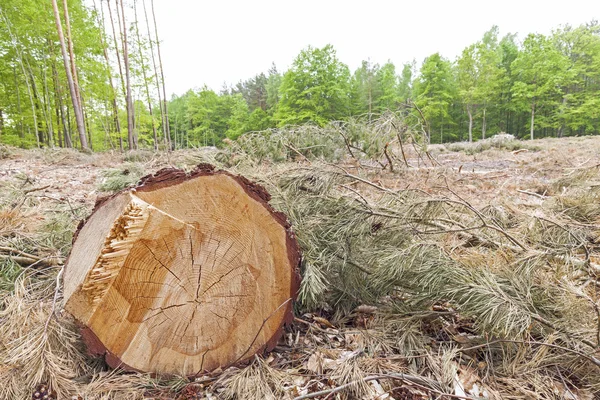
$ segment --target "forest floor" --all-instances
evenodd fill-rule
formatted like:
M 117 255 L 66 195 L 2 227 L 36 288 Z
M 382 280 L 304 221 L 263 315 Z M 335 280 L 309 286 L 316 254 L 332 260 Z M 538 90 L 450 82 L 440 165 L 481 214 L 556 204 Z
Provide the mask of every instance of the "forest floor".
M 210 154 L 199 150 L 176 151 L 170 155 L 147 152 L 86 154 L 65 150 L 26 150 L 0 147 L 0 295 L 15 297 L 21 289 L 20 301 L 26 302 L 26 289 L 12 286 L 25 285 L 22 277 L 40 269 L 47 269 L 49 286 L 41 297 L 46 306 L 53 302 L 55 277 L 69 251 L 72 234 L 79 221 L 89 214 L 97 199 L 136 181 L 142 176 L 169 166 L 191 169 L 194 165 L 210 159 Z M 432 195 L 448 189 L 461 201 L 479 210 L 489 207 L 502 207 L 516 214 L 547 215 L 548 204 L 558 201 L 575 181 L 591 190 L 600 186 L 600 136 L 526 141 L 526 147 L 513 150 L 493 147 L 485 149 L 473 144 L 431 145 L 429 149 L 434 161 L 409 155 L 406 161 L 410 168 L 398 162 L 393 170 L 363 166 L 354 159 L 339 165 L 346 171 L 363 171 L 369 181 L 382 188 L 394 190 L 415 189 Z M 251 367 L 267 381 L 293 368 L 296 372 L 276 395 L 285 398 L 301 398 L 319 390 L 326 390 L 319 398 L 344 398 L 399 399 L 452 398 L 437 396 L 444 393 L 455 398 L 503 397 L 502 387 L 510 386 L 508 378 L 496 386 L 490 384 L 486 392 L 473 389 L 474 381 L 482 386 L 484 367 L 456 366 L 453 393 L 429 387 L 427 381 L 398 377 L 394 385 L 383 384 L 386 378 L 352 376 L 358 380 L 344 390 L 340 381 L 324 377 L 329 373 L 335 376 L 347 358 L 353 356 L 368 340 L 360 335 L 370 316 L 369 310 L 341 320 L 328 313 L 299 315 L 274 353 L 268 359 L 254 362 Z M 82 379 L 74 370 L 74 381 L 83 388 L 79 398 L 96 398 L 93 393 L 107 393 L 108 398 L 139 398 L 141 393 L 158 398 L 244 398 L 244 388 L 231 395 L 231 386 L 240 385 L 240 373 L 225 371 L 229 378 L 226 389 L 223 376 L 209 376 L 190 384 L 183 381 L 158 384 L 149 377 L 138 380 L 118 379 L 112 374 L 90 369 Z M 20 379 L 27 377 L 36 381 L 24 382 L 18 387 L 0 389 L 0 397 L 21 393 L 25 384 L 30 399 L 36 384 L 45 379 L 50 367 L 36 367 L 39 375 L 21 371 L 29 367 L 11 357 L 10 340 L 0 337 L 0 353 L 5 352 L 12 363 L 19 366 Z M 556 398 L 591 399 L 599 393 L 593 384 L 577 386 L 577 378 L 567 383 L 556 378 L 548 388 L 548 393 L 555 393 Z M 372 357 L 382 375 L 411 372 L 410 361 L 395 362 L 399 357 Z M 515 388 L 510 398 L 552 398 L 538 392 L 535 385 L 519 393 Z M 0 325 L 10 325 L 10 299 L 0 304 Z M 584 224 L 600 236 L 600 219 Z M 299 160 L 293 163 L 276 166 L 279 172 L 308 162 Z M 588 261 L 600 263 L 598 247 L 593 247 Z M 0 364 L 0 378 L 12 373 L 9 366 Z M 54 304 L 38 317 L 43 322 L 54 310 Z M 265 164 L 257 174 L 267 171 L 273 166 Z M 14 322 L 26 327 L 29 321 Z M 25 267 L 27 259 L 34 267 Z M 23 256 L 24 262 L 13 262 Z
M 441 165 L 433 166 L 416 158 L 407 160 L 413 168 L 409 184 L 426 190 L 439 182 L 430 179 L 433 175 L 452 177 L 452 187 L 476 203 L 505 200 L 515 204 L 538 203 L 541 198 L 555 194 L 549 184 L 559 178 L 568 179 L 569 173 L 600 164 L 600 137 L 591 136 L 559 139 L 543 139 L 527 142 L 533 149 L 519 149 L 512 151 L 495 148 L 480 151 L 476 144 L 460 143 L 447 145 L 430 145 L 430 152 Z M 185 150 L 177 151 L 169 157 L 142 151 L 123 155 L 115 152 L 89 155 L 67 150 L 23 150 L 11 148 L 9 153 L 0 158 L 0 189 L 3 193 L 21 190 L 25 195 L 49 200 L 53 198 L 91 208 L 98 196 L 107 195 L 100 187 L 107 179 L 106 170 L 118 168 L 126 172 L 131 167 L 136 169 L 133 181 L 140 173 L 149 174 L 166 167 L 192 168 L 197 160 L 197 151 Z M 405 173 L 395 174 L 388 172 L 375 174 L 388 188 L 403 188 L 408 186 Z

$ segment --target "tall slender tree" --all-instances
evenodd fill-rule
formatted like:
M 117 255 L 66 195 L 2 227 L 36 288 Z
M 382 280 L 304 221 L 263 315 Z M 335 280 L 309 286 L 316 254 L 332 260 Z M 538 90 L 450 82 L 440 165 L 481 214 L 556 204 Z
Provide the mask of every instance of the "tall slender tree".
M 155 152 L 158 150 L 158 140 L 155 122 L 154 120 L 152 102 L 149 89 L 148 83 L 148 79 L 146 71 L 146 66 L 144 60 L 144 56 L 142 48 L 142 43 L 139 31 L 139 27 L 137 13 L 137 1 L 135 0 L 133 2 L 134 7 L 135 23 L 135 28 L 137 40 L 137 44 L 140 60 L 140 66 L 142 71 L 143 77 L 143 81 L 147 98 L 149 110 L 150 117 L 152 125 L 154 143 L 153 144 Z
M 67 43 L 70 62 L 71 73 L 73 77 L 75 88 L 75 90 L 82 113 L 83 113 L 83 101 L 82 103 L 80 88 L 77 70 L 75 63 L 74 47 L 73 44 L 70 19 L 68 8 L 67 0 L 63 0 L 63 10 L 65 22 L 66 32 L 67 33 L 66 38 Z
M 167 103 L 162 101 L 161 91 L 161 87 L 159 82 L 159 78 L 155 56 L 150 24 L 149 23 L 148 15 L 145 1 L 142 1 L 145 19 L 147 30 L 147 34 L 149 42 L 151 58 L 153 66 L 154 75 L 160 110 L 161 116 L 161 122 L 163 133 L 163 138 L 165 146 L 169 147 L 168 129 L 169 127 L 167 122 L 166 124 L 167 119 L 165 119 L 165 110 Z
M 59 38 L 64 65 L 72 100 L 81 146 L 83 151 L 89 151 L 87 141 L 86 132 L 82 109 L 79 103 L 72 74 L 71 73 L 70 63 L 68 58 L 60 16 L 57 3 L 57 0 L 52 0 L 54 14 L 57 31 Z
M 164 114 L 166 127 L 168 146 L 169 144 L 169 149 L 173 147 L 171 145 L 170 132 L 170 127 L 168 113 L 167 101 L 165 81 L 164 72 L 161 54 L 160 49 L 160 44 L 157 25 L 156 20 L 154 4 L 154 0 L 151 0 L 151 6 L 153 18 L 157 48 L 161 78 L 163 94 L 164 110 Z
M 128 138 L 128 146 L 129 150 L 133 150 L 137 148 L 137 136 L 135 130 L 135 114 L 132 95 L 131 82 L 128 47 L 127 31 L 127 27 L 124 9 L 123 0 L 116 0 L 117 8 L 117 16 L 120 26 L 122 20 L 122 25 L 120 29 L 121 33 L 123 57 L 125 73 L 126 93 L 127 122 Z M 119 17 L 119 3 L 121 12 Z
M 100 36 L 100 42 L 103 50 L 103 54 L 105 61 L 106 68 L 108 75 L 108 79 L 110 87 L 111 100 L 112 106 L 113 118 L 115 129 L 118 135 L 119 145 L 120 151 L 123 151 L 123 145 L 122 141 L 120 121 L 118 115 L 117 94 L 113 83 L 111 71 L 110 62 L 108 54 L 108 46 L 104 40 L 104 36 L 102 33 Z M 98 20 L 99 26 L 104 27 L 105 23 L 104 18 L 104 11 L 102 5 L 102 0 L 101 0 L 100 7 L 100 13 L 96 12 Z M 97 10 L 95 0 L 93 1 L 94 9 Z M 119 66 L 120 68 L 120 61 Z

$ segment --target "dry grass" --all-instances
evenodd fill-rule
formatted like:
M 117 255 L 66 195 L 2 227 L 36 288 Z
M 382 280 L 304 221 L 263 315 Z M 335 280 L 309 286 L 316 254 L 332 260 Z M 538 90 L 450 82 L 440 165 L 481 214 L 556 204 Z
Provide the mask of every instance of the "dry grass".
M 108 167 L 119 182 L 106 190 L 116 190 L 164 166 L 190 167 L 198 162 L 226 163 L 235 171 L 262 182 L 273 196 L 272 203 L 291 218 L 304 254 L 303 279 L 297 313 L 302 321 L 288 328 L 285 339 L 268 359 L 257 358 L 246 367 L 234 367 L 192 383 L 179 378 L 163 381 L 145 375 L 108 371 L 100 360 L 87 357 L 75 327 L 62 311 L 61 292 L 57 279 L 61 266 L 29 267 L 15 263 L 10 252 L 0 264 L 0 399 L 27 399 L 38 383 L 47 383 L 62 399 L 77 395 L 84 399 L 199 398 L 251 399 L 256 398 L 290 399 L 323 390 L 337 390 L 328 398 L 436 398 L 444 393 L 493 399 L 592 399 L 600 395 L 599 312 L 598 277 L 600 273 L 600 211 L 599 188 L 600 143 L 596 137 L 535 141 L 529 151 L 513 153 L 513 148 L 493 146 L 482 152 L 435 151 L 435 162 L 420 148 L 406 147 L 406 164 L 398 147 L 388 147 L 394 173 L 380 147 L 386 136 L 385 121 L 378 122 L 381 135 L 366 143 L 358 136 L 350 136 L 355 126 L 343 127 L 351 144 L 362 149 L 353 159 L 335 126 L 323 137 L 315 129 L 305 140 L 326 140 L 319 152 L 291 139 L 289 132 L 271 132 L 282 139 L 277 144 L 248 137 L 249 150 L 267 144 L 274 147 L 257 159 L 250 150 L 186 151 L 158 155 L 150 153 L 83 155 L 72 151 L 9 150 L 0 170 L 0 245 L 43 258 L 54 257 L 61 261 L 70 249 L 70 237 L 78 220 L 89 213 Z M 287 162 L 277 164 L 271 155 L 282 151 Z M 323 324 L 319 318 L 328 319 L 335 328 Z M 335 166 L 321 160 L 338 160 Z

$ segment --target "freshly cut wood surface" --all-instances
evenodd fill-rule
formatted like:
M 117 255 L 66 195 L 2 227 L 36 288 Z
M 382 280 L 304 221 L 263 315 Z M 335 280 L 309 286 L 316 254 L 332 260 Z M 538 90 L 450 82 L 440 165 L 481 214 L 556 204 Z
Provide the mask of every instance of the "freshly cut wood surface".
M 241 177 L 202 165 L 190 174 L 174 169 L 163 170 L 143 180 L 137 188 L 119 193 L 100 204 L 78 232 L 65 270 L 64 289 L 66 308 L 82 326 L 82 333 L 91 352 L 105 353 L 108 364 L 142 371 L 190 376 L 247 360 L 257 353 L 274 347 L 282 332 L 283 324 L 292 318 L 292 302 L 297 292 L 299 253 L 295 238 L 284 215 L 273 211 L 268 204 L 269 196 L 263 188 Z

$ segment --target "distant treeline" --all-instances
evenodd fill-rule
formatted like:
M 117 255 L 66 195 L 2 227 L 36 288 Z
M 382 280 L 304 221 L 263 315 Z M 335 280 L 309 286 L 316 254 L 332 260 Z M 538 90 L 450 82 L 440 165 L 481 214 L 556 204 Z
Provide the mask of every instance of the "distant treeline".
M 331 44 L 322 48 L 308 47 L 300 52 L 289 70 L 280 73 L 274 64 L 269 70 L 217 93 L 207 88 L 193 90 L 165 101 L 158 34 L 153 18 L 149 21 L 147 7 L 153 12 L 152 0 L 102 0 L 90 10 L 79 0 L 67 0 L 61 10 L 61 18 L 66 18 L 67 2 L 70 24 L 65 35 L 72 52 L 72 65 L 89 145 L 94 150 L 164 147 L 179 148 L 221 144 L 224 138 L 234 139 L 245 132 L 304 123 L 323 125 L 330 121 L 370 117 L 389 109 L 396 111 L 408 106 L 421 112 L 432 143 L 477 139 L 501 132 L 511 133 L 521 138 L 599 134 L 600 130 L 600 25 L 595 21 L 578 27 L 562 26 L 548 35 L 530 34 L 520 43 L 514 33 L 500 37 L 495 25 L 477 42 L 465 48 L 457 60 L 449 60 L 437 53 L 428 57 L 419 65 L 413 61 L 398 69 L 391 61 L 381 65 L 365 61 L 354 73 L 338 58 Z M 81 142 L 62 57 L 51 3 L 32 0 L 4 0 L 0 8 L 0 142 L 23 147 L 47 146 L 80 147 Z

